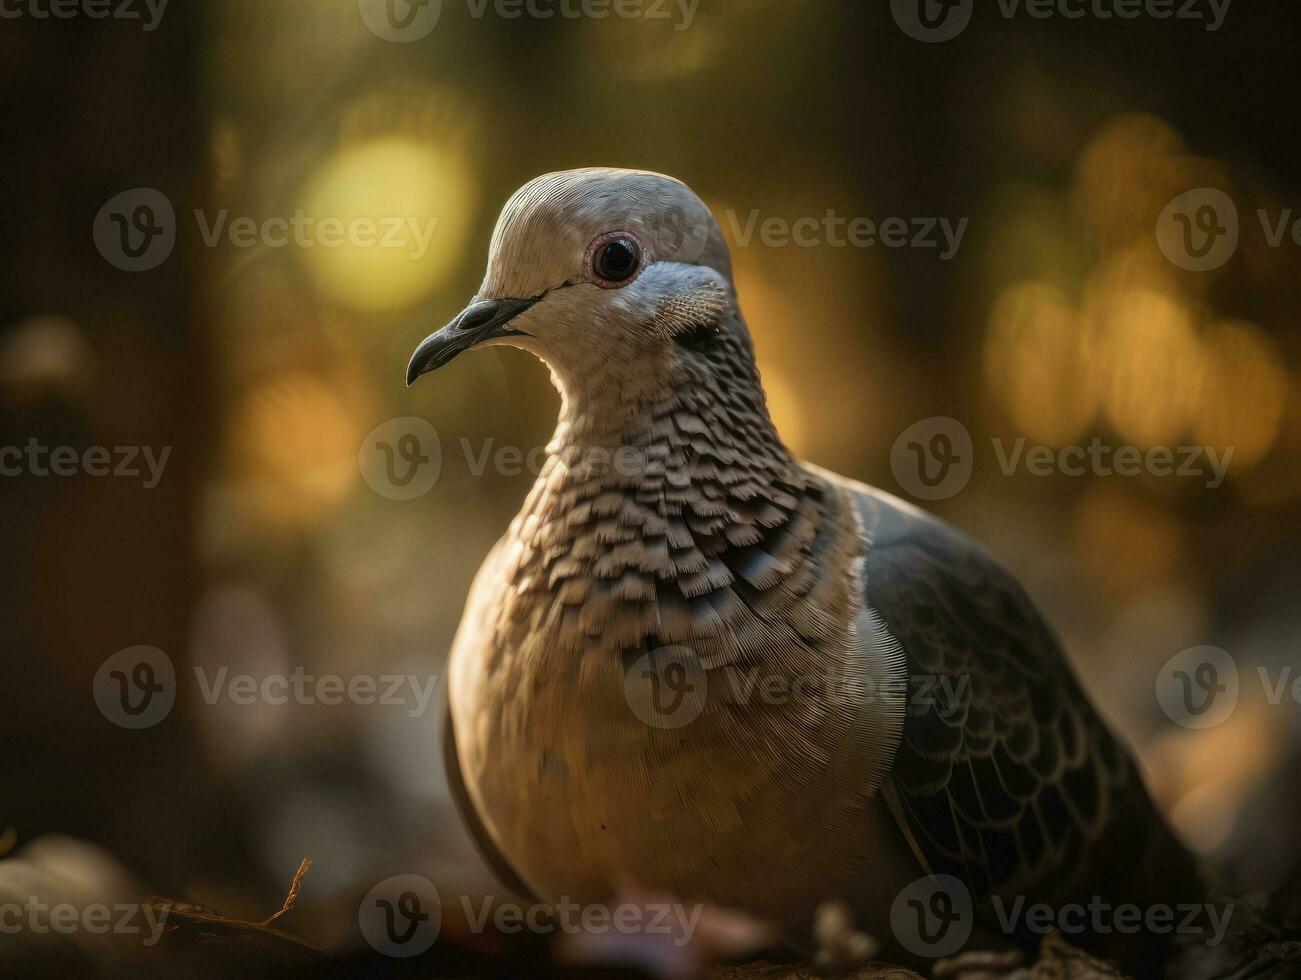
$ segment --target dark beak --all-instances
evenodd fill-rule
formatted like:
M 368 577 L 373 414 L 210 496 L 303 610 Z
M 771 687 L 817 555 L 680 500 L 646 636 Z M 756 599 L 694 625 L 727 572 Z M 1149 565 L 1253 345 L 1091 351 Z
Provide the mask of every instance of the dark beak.
M 505 327 L 508 322 L 538 301 L 539 297 L 524 299 L 495 299 L 479 301 L 470 305 L 446 325 L 422 341 L 411 358 L 407 371 L 407 386 L 411 385 L 419 377 L 448 363 L 459 354 L 481 342 L 509 334 Z

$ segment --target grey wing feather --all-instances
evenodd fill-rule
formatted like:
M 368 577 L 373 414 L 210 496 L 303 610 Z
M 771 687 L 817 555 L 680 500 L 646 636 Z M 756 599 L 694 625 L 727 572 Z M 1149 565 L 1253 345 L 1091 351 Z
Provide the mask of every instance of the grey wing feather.
M 1073 675 L 1058 642 L 1018 583 L 989 553 L 957 531 L 890 496 L 863 488 L 858 494 L 870 547 L 864 567 L 866 597 L 904 649 L 909 669 L 909 705 L 891 779 L 907 830 L 933 871 L 957 876 L 978 894 L 1027 891 L 1046 897 L 1098 887 L 1098 875 L 1126 875 L 1125 861 L 1160 844 L 1163 860 L 1175 863 L 1180 881 L 1187 881 L 1191 866 L 1154 812 L 1131 759 L 1092 708 Z

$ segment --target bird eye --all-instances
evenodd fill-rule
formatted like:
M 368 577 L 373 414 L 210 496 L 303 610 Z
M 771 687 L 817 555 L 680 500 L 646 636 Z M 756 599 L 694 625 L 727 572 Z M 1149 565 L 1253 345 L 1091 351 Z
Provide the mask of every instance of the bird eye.
M 600 236 L 589 248 L 591 277 L 596 284 L 605 288 L 616 288 L 625 284 L 633 278 L 640 268 L 642 252 L 639 242 L 630 233 L 616 232 Z

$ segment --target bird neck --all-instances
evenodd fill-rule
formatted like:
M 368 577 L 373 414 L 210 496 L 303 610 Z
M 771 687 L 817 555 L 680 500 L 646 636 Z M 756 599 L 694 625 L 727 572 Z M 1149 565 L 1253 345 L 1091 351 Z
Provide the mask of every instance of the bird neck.
M 743 334 L 717 338 L 704 355 L 681 359 L 682 367 L 651 390 L 630 382 L 619 390 L 563 387 L 564 409 L 544 467 L 511 531 L 512 570 L 506 592 L 513 616 L 534 623 L 560 655 L 594 646 L 625 651 L 646 644 L 687 643 L 712 663 L 731 662 L 768 648 L 777 632 L 787 637 L 779 646 L 795 648 L 807 637 L 846 627 L 847 578 L 819 556 L 855 546 L 851 519 L 825 482 L 793 457 L 776 435 Z
M 562 398 L 561 412 L 549 451 L 567 467 L 581 466 L 584 460 L 611 460 L 610 483 L 645 489 L 665 483 L 674 486 L 716 481 L 716 467 L 740 467 L 758 486 L 802 480 L 799 465 L 781 439 L 771 419 L 749 342 L 742 330 L 712 339 L 706 347 L 653 366 L 627 364 L 617 372 L 608 363 L 579 374 L 552 374 Z

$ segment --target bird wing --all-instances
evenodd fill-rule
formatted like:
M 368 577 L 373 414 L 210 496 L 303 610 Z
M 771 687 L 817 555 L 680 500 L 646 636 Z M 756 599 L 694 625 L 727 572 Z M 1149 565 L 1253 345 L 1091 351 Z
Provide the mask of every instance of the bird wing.
M 1077 877 L 1086 849 L 1093 853 L 1107 840 L 1128 847 L 1120 804 L 1137 791 L 1142 812 L 1151 812 L 1133 764 L 1090 705 L 1071 672 L 1059 644 L 1015 579 L 983 548 L 955 530 L 886 493 L 859 486 L 858 498 L 870 547 L 864 565 L 865 599 L 904 649 L 909 671 L 908 707 L 890 784 L 904 832 L 932 872 L 955 875 L 980 895 L 1024 891 L 1040 895 Z

